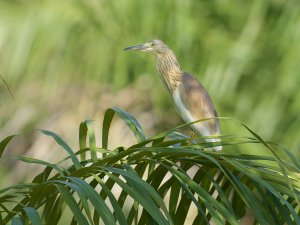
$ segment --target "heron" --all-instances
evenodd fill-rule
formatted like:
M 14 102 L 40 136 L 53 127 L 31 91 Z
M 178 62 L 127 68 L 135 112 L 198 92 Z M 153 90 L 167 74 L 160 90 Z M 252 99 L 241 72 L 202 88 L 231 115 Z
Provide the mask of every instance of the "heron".
M 156 67 L 159 73 L 160 77 L 172 98 L 177 112 L 186 123 L 191 123 L 190 126 L 194 133 L 200 136 L 205 136 L 204 139 L 207 142 L 218 142 L 214 145 L 220 144 L 220 138 L 217 137 L 220 135 L 220 126 L 217 113 L 213 103 L 207 91 L 197 79 L 188 73 L 182 71 L 174 53 L 165 43 L 160 40 L 152 40 L 145 43 L 127 47 L 124 51 L 140 51 L 153 53 L 156 57 L 157 61 Z M 221 151 L 223 146 L 214 146 L 210 148 L 215 151 Z M 207 118 L 213 118 L 195 123 L 191 122 L 204 119 Z

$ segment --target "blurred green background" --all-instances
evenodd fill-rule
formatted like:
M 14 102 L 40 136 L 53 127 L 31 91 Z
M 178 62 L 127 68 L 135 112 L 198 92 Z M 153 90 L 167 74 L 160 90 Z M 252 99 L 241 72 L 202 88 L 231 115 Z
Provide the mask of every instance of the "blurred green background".
M 149 136 L 183 123 L 173 108 L 171 100 L 158 77 L 155 66 L 155 57 L 142 53 L 131 53 L 122 51 L 124 47 L 154 39 L 162 39 L 175 52 L 183 70 L 195 74 L 209 92 L 215 104 L 220 116 L 230 116 L 242 121 L 267 140 L 275 142 L 288 148 L 300 157 L 300 113 L 300 2 L 291 0 L 202 0 L 117 0 L 71 0 L 67 1 L 55 0 L 0 0 L 0 73 L 10 87 L 15 99 L 11 98 L 4 85 L 0 83 L 0 139 L 19 131 L 41 128 L 55 131 L 73 146 L 77 147 L 77 135 L 79 123 L 86 119 L 93 119 L 100 130 L 103 114 L 106 108 L 114 106 L 121 107 L 135 116 Z M 35 157 L 55 159 L 57 153 L 53 148 L 53 143 L 35 132 L 30 132 L 20 137 L 13 144 L 8 154 L 28 154 Z M 111 133 L 111 147 L 131 144 L 134 140 L 124 126 L 116 121 Z M 222 132 L 226 135 L 246 135 L 245 129 L 231 121 L 221 121 Z M 252 151 L 254 147 L 245 145 L 241 151 L 247 150 Z

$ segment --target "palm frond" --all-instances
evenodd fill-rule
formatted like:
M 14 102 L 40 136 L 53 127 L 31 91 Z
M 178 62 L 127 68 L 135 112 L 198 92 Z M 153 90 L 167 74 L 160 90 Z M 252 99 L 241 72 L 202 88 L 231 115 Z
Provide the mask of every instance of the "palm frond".
M 102 132 L 102 148 L 97 147 L 93 125 L 92 121 L 87 120 L 79 125 L 79 150 L 75 151 L 57 134 L 51 131 L 39 130 L 44 134 L 54 139 L 65 151 L 68 156 L 59 162 L 54 164 L 42 160 L 19 156 L 11 157 L 16 160 L 39 165 L 45 169 L 29 183 L 10 186 L 0 190 L 0 224 L 24 224 L 28 223 L 35 224 L 157 224 L 161 225 L 174 224 L 241 224 L 245 215 L 251 216 L 253 224 L 260 224 L 264 225 L 273 224 L 300 224 L 300 184 L 299 179 L 300 169 L 298 160 L 287 150 L 266 141 L 244 124 L 240 123 L 250 132 L 251 137 L 222 137 L 222 145 L 227 146 L 223 152 L 215 152 L 204 150 L 209 147 L 207 143 L 194 143 L 188 138 L 175 132 L 178 128 L 147 138 L 137 120 L 130 114 L 118 108 L 112 108 L 107 110 L 104 118 Z M 128 148 L 107 149 L 110 124 L 115 114 L 125 122 L 137 139 L 137 143 Z M 235 154 L 226 152 L 226 148 L 235 145 L 240 145 L 240 141 L 234 142 L 234 138 L 241 140 L 245 143 L 252 144 L 254 149 L 259 143 L 270 151 L 268 155 Z M 2 154 L 11 140 L 19 135 L 12 135 L 3 139 L 0 143 L 1 160 L 5 160 Z M 63 166 L 68 161 L 70 166 Z M 278 156 L 285 155 L 284 159 Z

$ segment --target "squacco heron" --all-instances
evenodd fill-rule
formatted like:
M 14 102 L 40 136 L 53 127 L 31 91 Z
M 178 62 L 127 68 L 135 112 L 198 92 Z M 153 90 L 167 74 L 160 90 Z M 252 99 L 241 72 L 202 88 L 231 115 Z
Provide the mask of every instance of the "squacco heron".
M 177 112 L 186 123 L 190 123 L 199 120 L 207 118 L 215 118 L 191 124 L 190 126 L 195 133 L 200 136 L 209 136 L 209 138 L 204 138 L 206 142 L 220 142 L 220 138 L 216 137 L 220 134 L 220 126 L 216 110 L 209 95 L 205 89 L 197 79 L 188 73 L 182 71 L 174 53 L 166 44 L 159 40 L 152 40 L 145 43 L 125 48 L 126 51 L 133 50 L 153 53 L 156 55 L 157 61 L 156 66 L 161 78 L 172 98 Z M 222 151 L 222 146 L 215 146 L 210 148 L 216 151 Z

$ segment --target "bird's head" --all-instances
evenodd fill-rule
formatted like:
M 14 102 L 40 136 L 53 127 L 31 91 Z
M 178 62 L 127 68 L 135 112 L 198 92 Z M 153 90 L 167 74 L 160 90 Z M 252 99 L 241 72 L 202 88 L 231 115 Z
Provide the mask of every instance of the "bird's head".
M 133 45 L 135 46 L 130 46 L 124 49 L 126 51 L 134 51 L 132 50 L 139 51 L 150 52 L 156 54 L 165 54 L 169 52 L 170 50 L 168 46 L 166 44 L 159 40 L 152 40 L 143 44 Z

